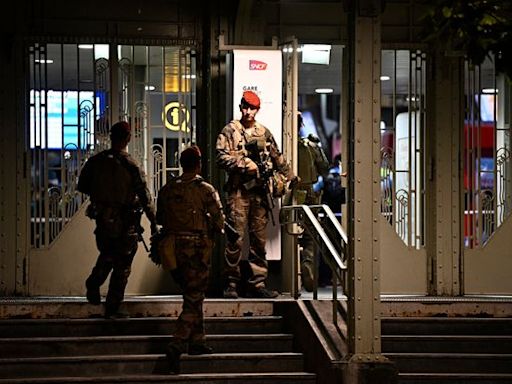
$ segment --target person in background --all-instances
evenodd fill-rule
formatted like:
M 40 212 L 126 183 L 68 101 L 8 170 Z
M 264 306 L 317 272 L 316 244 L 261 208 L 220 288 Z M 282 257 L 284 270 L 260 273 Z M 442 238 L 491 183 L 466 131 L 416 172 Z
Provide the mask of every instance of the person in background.
M 170 180 L 159 192 L 157 203 L 157 222 L 162 225 L 162 231 L 165 236 L 172 236 L 174 254 L 176 261 L 176 269 L 171 271 L 173 277 L 183 290 L 183 307 L 178 319 L 172 340 L 167 347 L 167 355 L 172 372 L 179 373 L 179 360 L 182 353 L 196 355 L 212 353 L 212 349 L 205 343 L 205 334 L 203 316 L 203 304 L 208 283 L 210 257 L 213 246 L 213 232 L 223 233 L 225 218 L 221 202 L 217 190 L 200 176 L 201 166 L 201 152 L 197 146 L 192 146 L 181 152 L 180 163 L 183 169 L 183 174 Z
M 97 246 L 100 253 L 90 275 L 86 280 L 87 300 L 94 305 L 101 304 L 100 287 L 106 280 L 111 271 L 112 272 L 105 304 L 105 318 L 127 317 L 127 313 L 120 311 L 120 305 L 124 298 L 124 294 L 141 231 L 140 221 L 143 210 L 151 224 L 151 230 L 152 234 L 156 232 L 156 221 L 154 209 L 149 191 L 146 185 L 144 173 L 131 156 L 126 151 L 131 138 L 131 126 L 126 122 L 118 122 L 112 126 L 110 132 L 111 148 L 93 156 L 85 162 L 80 174 L 77 188 L 81 192 L 90 196 L 90 204 L 87 210 L 87 215 L 96 221 L 95 233 Z
M 315 191 L 312 186 L 318 181 L 319 177 L 326 176 L 329 168 L 329 163 L 325 154 L 321 146 L 320 139 L 312 134 L 310 134 L 306 137 L 299 137 L 298 142 L 298 174 L 301 181 L 293 187 L 293 196 L 296 204 L 316 205 L 320 204 L 321 195 L 321 191 Z M 314 241 L 309 233 L 306 231 L 300 236 L 299 243 L 301 247 L 300 258 L 300 266 L 302 286 L 310 293 L 314 287 L 313 263 L 316 252 Z M 299 132 L 303 125 L 302 115 L 299 111 L 298 118 L 298 124 Z
M 228 178 L 225 188 L 227 195 L 227 217 L 241 237 L 236 241 L 226 240 L 224 274 L 225 272 L 226 284 L 223 294 L 225 298 L 238 298 L 241 275 L 240 262 L 242 258 L 242 248 L 247 226 L 250 246 L 248 260 L 250 275 L 246 283 L 246 293 L 247 297 L 274 298 L 279 294 L 275 291 L 267 289 L 268 263 L 266 259 L 266 228 L 271 210 L 266 192 L 267 186 L 263 176 L 274 171 L 285 177 L 286 181 L 291 181 L 294 176 L 268 128 L 257 122 L 256 117 L 261 105 L 260 98 L 253 91 L 244 91 L 240 104 L 241 119 L 229 122 L 217 137 L 216 148 L 216 159 L 218 166 L 227 172 Z
M 341 154 L 336 155 L 330 168 L 326 176 L 320 176 L 317 182 L 313 187 L 316 192 L 322 194 L 321 202 L 329 207 L 339 221 L 341 222 L 341 218 L 342 204 L 345 204 L 345 189 L 342 185 L 341 178 L 346 176 L 346 172 L 342 172 L 341 165 Z M 331 285 L 332 272 L 322 258 L 320 258 L 319 269 L 319 286 L 321 287 Z

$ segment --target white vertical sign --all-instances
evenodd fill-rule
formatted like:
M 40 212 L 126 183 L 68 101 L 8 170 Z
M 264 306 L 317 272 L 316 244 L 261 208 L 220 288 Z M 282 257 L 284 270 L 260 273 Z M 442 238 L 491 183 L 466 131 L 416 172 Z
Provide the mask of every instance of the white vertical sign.
M 261 107 L 256 117 L 257 121 L 267 127 L 273 135 L 281 152 L 282 150 L 282 54 L 280 50 L 233 50 L 234 61 L 233 66 L 234 70 L 233 83 L 233 119 L 240 119 L 241 114 L 239 106 L 243 92 L 249 90 L 257 94 L 261 102 Z M 279 219 L 279 202 L 275 200 L 276 206 L 273 211 L 275 226 L 272 226 L 270 219 L 267 228 L 267 241 L 266 248 L 268 260 L 281 260 L 281 241 Z

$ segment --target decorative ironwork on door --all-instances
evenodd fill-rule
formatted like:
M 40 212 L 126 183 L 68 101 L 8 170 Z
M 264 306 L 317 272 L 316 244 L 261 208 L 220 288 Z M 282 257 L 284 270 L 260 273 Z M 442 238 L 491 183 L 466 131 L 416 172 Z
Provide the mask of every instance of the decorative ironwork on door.
M 28 62 L 30 69 L 30 77 L 27 82 L 27 97 L 29 104 L 27 115 L 27 149 L 31 173 L 30 224 L 32 248 L 44 248 L 51 244 L 86 200 L 76 189 L 79 172 L 84 162 L 93 154 L 110 147 L 109 128 L 113 120 L 123 120 L 131 123 L 133 132 L 129 150 L 145 169 L 152 194 L 156 198 L 158 191 L 170 175 L 180 173 L 179 155 L 186 145 L 196 141 L 196 130 L 195 55 L 193 50 L 183 47 L 141 46 L 113 46 L 102 44 L 89 45 L 77 44 L 33 44 L 28 49 Z M 112 52 L 116 52 L 118 57 L 110 58 Z M 110 111 L 114 104 L 119 110 Z
M 407 245 L 418 249 L 424 245 L 425 207 L 425 152 L 426 106 L 426 54 L 420 51 L 398 50 L 382 50 L 381 89 L 381 212 L 388 223 L 394 227 L 397 234 Z
M 464 69 L 465 93 L 464 126 L 463 137 L 464 149 L 463 153 L 464 199 L 463 225 L 464 229 L 464 246 L 468 248 L 477 248 L 483 246 L 497 229 L 511 213 L 512 205 L 512 182 L 510 153 L 511 149 L 510 114 L 510 95 L 511 87 L 503 75 L 495 72 L 494 63 L 492 57 L 486 59 L 482 65 L 478 66 L 470 65 L 466 60 Z

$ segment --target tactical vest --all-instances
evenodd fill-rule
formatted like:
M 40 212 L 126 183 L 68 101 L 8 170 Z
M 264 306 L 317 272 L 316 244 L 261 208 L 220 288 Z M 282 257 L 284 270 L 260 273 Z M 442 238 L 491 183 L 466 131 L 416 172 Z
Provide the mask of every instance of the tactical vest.
M 208 228 L 207 224 L 206 213 L 203 207 L 204 191 L 201 185 L 203 178 L 197 175 L 194 179 L 185 181 L 178 177 L 169 181 L 160 194 L 160 198 L 164 206 L 163 227 L 165 232 L 176 233 L 194 233 L 205 234 Z
M 326 168 L 328 169 L 328 164 L 324 154 L 318 152 L 322 151 L 320 147 L 306 138 L 300 138 L 298 145 L 298 172 L 302 183 L 307 184 L 311 184 L 315 183 L 320 175 L 319 169 Z M 323 162 L 325 158 L 325 164 L 318 164 L 319 162 Z

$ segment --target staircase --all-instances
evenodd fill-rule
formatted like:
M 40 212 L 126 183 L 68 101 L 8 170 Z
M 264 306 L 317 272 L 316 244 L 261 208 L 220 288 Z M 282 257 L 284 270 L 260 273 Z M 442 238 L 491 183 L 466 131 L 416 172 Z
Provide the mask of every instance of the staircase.
M 302 353 L 295 351 L 293 335 L 285 332 L 283 318 L 270 313 L 261 315 L 248 312 L 239 316 L 221 315 L 231 310 L 225 306 L 233 306 L 230 313 L 236 313 L 241 302 L 233 301 L 230 305 L 224 302 L 222 311 L 215 311 L 215 303 L 205 303 L 205 312 L 213 315 L 205 318 L 207 341 L 214 349 L 214 354 L 194 356 L 184 354 L 181 358 L 181 374 L 169 375 L 169 367 L 164 352 L 175 325 L 176 317 L 141 317 L 125 319 L 107 320 L 100 318 L 48 318 L 0 319 L 0 383 L 18 384 L 47 383 L 170 383 L 277 384 L 316 383 L 316 374 L 304 372 L 304 359 Z M 254 301 L 252 306 L 257 308 L 260 303 Z M 74 307 L 83 305 L 74 303 Z
M 382 319 L 382 353 L 395 363 L 399 371 L 399 384 L 452 384 L 456 383 L 483 384 L 512 383 L 512 318 L 440 317 L 390 317 Z

